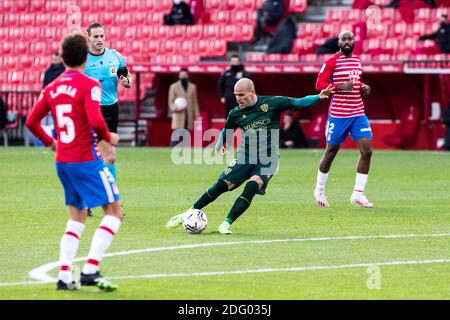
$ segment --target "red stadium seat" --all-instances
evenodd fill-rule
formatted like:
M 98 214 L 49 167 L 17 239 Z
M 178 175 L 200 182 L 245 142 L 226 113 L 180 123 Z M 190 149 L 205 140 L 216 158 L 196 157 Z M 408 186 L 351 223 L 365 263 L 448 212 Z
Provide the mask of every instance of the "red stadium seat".
M 136 12 L 132 14 L 131 23 L 131 25 L 142 27 L 147 25 L 147 19 L 148 13 L 142 12 Z
M 108 7 L 108 1 L 106 0 L 99 0 L 92 2 L 94 3 L 94 7 L 92 11 L 95 12 L 103 12 L 107 11 Z
M 29 43 L 27 42 L 16 42 L 14 46 L 14 51 L 13 53 L 18 56 L 20 56 L 28 54 L 29 47 Z
M 332 37 L 337 37 L 341 29 L 342 28 L 338 25 L 332 24 L 323 24 L 322 27 L 322 36 L 327 38 Z
M 417 38 L 414 38 L 410 37 L 403 40 L 401 45 L 400 47 L 400 51 L 403 52 L 410 52 L 416 49 L 418 44 Z
M 124 7 L 124 1 L 122 0 L 109 0 L 108 3 L 108 10 L 113 12 L 116 13 L 120 13 L 123 11 Z M 129 12 L 128 8 L 127 7 L 127 12 Z
M 19 13 L 23 13 L 28 12 L 29 6 L 29 0 L 17 0 L 13 1 L 13 12 Z
M 420 118 L 420 108 L 412 104 L 408 109 L 408 110 L 404 112 L 400 120 L 400 123 L 397 127 L 396 133 L 392 135 L 386 135 L 383 139 L 386 144 L 404 149 L 414 146 L 416 143 L 419 130 Z
M 219 26 L 217 25 L 204 25 L 203 28 L 203 35 L 202 39 L 211 39 L 211 40 L 220 38 L 219 37 Z
M 113 43 L 112 44 L 111 46 L 120 53 L 123 53 L 125 50 L 127 46 L 127 45 L 126 41 L 117 41 Z
M 253 39 L 254 31 L 254 26 L 252 25 L 242 25 L 237 33 L 235 41 L 238 42 L 245 42 L 249 41 Z
M 35 16 L 34 14 L 30 14 L 26 13 L 28 14 L 21 14 L 19 22 L 21 27 L 29 27 L 34 25 Z
M 222 4 L 223 4 L 222 0 L 205 0 L 204 6 L 205 4 L 205 10 L 210 12 L 214 11 L 219 10 L 222 8 Z
M 0 54 L 3 56 L 11 55 L 13 51 L 13 42 L 9 42 L 8 41 L 0 43 Z
M 257 4 L 254 0 L 242 0 L 242 8 L 249 11 L 254 11 L 261 6 L 261 4 Z
M 387 39 L 384 45 L 384 49 L 388 51 L 385 52 L 391 54 L 395 54 L 398 52 L 400 45 L 399 40 L 395 38 L 391 38 Z
M 9 28 L 7 28 L 1 27 L 0 30 L 0 42 L 6 41 L 9 37 Z
M 40 83 L 41 77 L 42 72 L 38 72 L 34 71 L 36 72 L 26 72 L 23 79 L 24 84 L 33 84 Z
M 18 68 L 19 70 L 23 70 L 28 71 L 28 69 L 32 68 L 34 60 L 33 57 L 29 56 L 23 56 L 19 58 L 19 63 Z
M 155 5 L 156 7 L 155 0 L 141 0 L 140 10 L 141 12 L 150 13 L 155 11 Z
M 343 10 L 332 9 L 328 9 L 326 12 L 326 18 L 325 22 L 328 23 L 338 23 L 340 22 L 342 18 L 342 14 Z
M 129 40 L 127 41 L 135 42 L 135 41 L 137 38 L 137 27 L 133 27 L 129 26 L 130 27 L 124 28 L 125 32 L 125 39 Z
M 123 13 L 115 15 L 115 24 L 118 26 L 124 27 L 128 27 L 131 23 L 130 24 L 131 18 L 131 14 L 127 12 L 123 12 Z
M 81 14 L 83 14 L 90 13 L 93 9 L 93 7 L 92 2 L 94 1 L 88 0 L 79 0 L 78 3 L 77 3 L 80 8 Z
M 218 25 L 226 25 L 229 21 L 230 20 L 228 11 L 217 11 L 212 13 L 211 12 L 210 19 L 211 23 Z
M 202 57 L 208 56 L 208 47 L 210 46 L 210 42 L 206 40 L 200 40 L 196 49 L 197 49 L 196 51 L 199 56 L 204 56 Z
M 391 8 L 383 8 L 381 11 L 381 20 L 383 23 L 384 24 L 390 24 L 395 23 L 401 20 L 401 17 L 397 9 Z
M 159 40 L 151 40 L 146 43 L 145 48 L 147 52 L 150 56 L 156 55 L 159 51 L 159 44 L 160 44 Z
M 395 37 L 398 37 L 403 38 L 407 36 L 408 36 L 408 26 L 407 24 L 403 22 L 400 22 L 393 25 L 394 30 L 393 32 Z
M 47 50 L 51 50 L 49 52 L 52 54 L 58 52 L 59 52 L 60 48 L 60 41 L 61 37 L 59 37 L 58 40 L 57 40 L 47 43 Z
M 34 69 L 40 71 L 45 71 L 48 67 L 50 65 L 49 58 L 44 56 L 36 56 L 34 60 Z
M 186 26 L 176 25 L 178 26 L 172 26 L 169 30 L 169 38 L 171 39 L 178 40 L 182 40 L 185 38 L 186 30 Z
M 1 1 L 0 2 L 0 13 L 1 11 L 3 15 L 4 14 L 11 12 L 13 8 L 13 0 L 3 0 Z
M 50 25 L 55 27 L 60 28 L 63 26 L 65 27 L 67 23 L 67 14 L 57 13 L 52 15 Z
M 4 15 L 3 20 L 3 25 L 9 27 L 14 27 L 19 26 L 20 16 L 20 14 L 12 13 L 10 14 Z
M 299 23 L 298 33 L 298 37 L 305 38 L 313 38 L 320 37 L 321 35 L 321 30 L 320 25 L 312 23 L 301 23 L 300 25 Z
M 221 35 L 224 40 L 232 42 L 233 41 L 236 39 L 236 33 L 237 35 L 236 29 L 236 25 L 235 25 L 229 24 L 231 25 L 226 25 L 221 27 L 220 32 Z
M 105 32 L 105 37 L 107 41 L 116 41 L 122 38 L 121 28 L 116 26 L 111 26 Z
M 187 25 L 185 38 L 187 39 L 196 40 L 200 40 L 202 36 L 203 28 L 203 26 L 201 25 L 195 25 L 193 26 L 188 26 Z
M 173 0 L 157 0 L 156 3 L 154 11 L 157 12 L 161 14 L 166 14 L 170 12 L 173 2 Z
M 154 32 L 154 38 L 156 39 L 163 40 L 167 39 L 169 35 L 170 29 L 170 27 L 168 26 L 160 26 L 162 27 L 158 27 L 154 28 L 154 31 L 156 30 L 156 32 Z
M 126 0 L 124 6 L 128 12 L 134 12 L 138 13 L 140 9 L 140 1 L 138 0 Z
M 176 49 L 178 46 L 178 42 L 173 40 L 167 40 L 160 43 L 159 52 L 160 54 L 167 55 L 172 55 L 175 53 Z
M 327 115 L 325 114 L 315 114 L 312 120 L 308 130 L 305 136 L 307 140 L 310 147 L 315 148 L 321 148 L 325 146 L 325 137 L 324 133 L 327 120 Z
M 429 8 L 420 8 L 415 10 L 415 22 L 423 21 L 428 22 L 430 19 L 431 13 L 431 9 Z
M 19 41 L 21 41 L 23 38 L 23 30 L 20 28 L 10 28 L 9 32 L 9 36 L 10 40 Z
M 430 27 L 428 23 L 424 22 L 417 22 L 419 23 L 415 23 L 410 26 L 409 27 L 408 35 L 413 36 L 419 37 L 420 36 L 426 34 L 430 32 L 430 30 L 437 30 L 435 29 L 430 29 Z
M 30 12 L 33 13 L 39 13 L 44 12 L 45 6 L 45 0 L 31 0 L 30 5 Z
M 40 13 L 35 15 L 35 26 L 42 28 L 49 26 L 50 24 L 51 17 L 52 15 L 48 13 Z
M 159 26 L 163 24 L 163 13 L 152 13 L 148 18 L 147 20 L 149 25 Z
M 95 22 L 99 22 L 99 17 L 98 13 L 86 13 L 88 14 L 83 14 L 81 20 L 83 21 L 83 25 L 85 26 L 89 26 L 91 23 Z
M 9 71 L 7 70 L 12 71 L 16 70 L 17 66 L 17 57 L 13 56 L 6 56 L 5 58 L 4 56 L 3 64 L 4 70 Z M 2 49 L 4 49 L 3 47 Z
M 231 14 L 230 17 L 230 21 L 234 24 L 246 24 L 247 22 L 247 11 L 241 10 L 240 11 L 236 11 Z
M 196 51 L 195 47 L 196 41 L 186 40 L 181 42 L 181 46 L 180 48 L 181 52 L 180 52 L 182 55 L 189 56 L 195 53 Z
M 447 6 L 437 8 L 435 11 L 435 15 L 430 17 L 431 21 L 431 22 L 438 21 L 442 14 L 445 14 L 450 15 L 450 10 L 449 5 L 447 2 Z
M 60 1 L 52 0 L 47 0 L 45 6 L 45 12 L 48 13 L 56 13 L 60 12 Z
M 107 27 L 115 25 L 115 20 L 116 14 L 110 12 L 106 12 L 102 14 L 99 21 L 102 25 Z M 92 20 L 93 23 L 96 20 Z
M 139 54 L 143 53 L 143 45 L 141 41 L 133 41 L 131 44 L 131 50 L 127 52 L 130 53 L 133 55 L 141 55 Z
M 305 12 L 307 8 L 307 0 L 290 0 L 289 3 L 288 12 L 291 13 L 296 13 Z
M 224 9 L 229 11 L 233 11 L 239 9 L 243 6 L 241 1 L 237 0 L 224 0 Z
M 40 42 L 31 42 L 30 45 L 30 51 L 29 51 L 31 56 L 45 56 L 47 53 L 46 48 L 46 44 L 39 41 Z
M 142 26 L 137 29 L 137 35 L 136 33 L 137 39 L 137 40 L 144 41 L 146 41 L 152 38 L 153 32 L 153 27 L 149 26 Z
M 226 46 L 226 41 L 222 40 L 215 40 L 211 42 L 208 48 L 208 56 L 213 57 L 218 57 L 223 56 L 226 54 L 227 44 Z

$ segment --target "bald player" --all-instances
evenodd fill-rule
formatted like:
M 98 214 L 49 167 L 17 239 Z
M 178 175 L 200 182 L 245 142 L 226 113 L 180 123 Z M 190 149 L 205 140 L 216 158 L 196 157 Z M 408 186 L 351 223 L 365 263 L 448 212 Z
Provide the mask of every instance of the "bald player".
M 258 96 L 255 91 L 254 83 L 249 78 L 243 78 L 237 82 L 234 88 L 234 93 L 239 105 L 230 111 L 224 127 L 216 145 L 216 151 L 223 155 L 226 151 L 225 141 L 231 141 L 234 132 L 238 127 L 245 133 L 236 157 L 219 176 L 217 180 L 193 205 L 192 209 L 201 209 L 217 199 L 221 194 L 236 189 L 246 181 L 243 191 L 235 201 L 231 209 L 218 229 L 220 234 L 231 234 L 230 226 L 251 204 L 253 197 L 257 194 L 264 195 L 271 177 L 275 174 L 278 167 L 279 149 L 279 136 L 280 118 L 283 111 L 308 107 L 318 103 L 322 99 L 327 99 L 334 91 L 331 85 L 324 89 L 317 95 L 313 95 L 300 98 L 294 98 L 279 96 Z M 169 228 L 175 228 L 182 224 L 183 213 L 171 218 L 166 225 Z
M 331 85 L 336 92 L 330 102 L 328 119 L 325 134 L 327 143 L 325 153 L 320 161 L 314 195 L 319 208 L 328 208 L 329 204 L 325 194 L 325 186 L 332 163 L 339 150 L 340 146 L 349 135 L 358 145 L 360 156 L 357 166 L 356 179 L 354 189 L 349 201 L 364 208 L 372 208 L 373 204 L 369 202 L 364 193 L 369 171 L 372 152 L 372 131 L 367 117 L 364 111 L 364 105 L 361 95 L 368 95 L 371 91 L 371 87 L 361 82 L 362 67 L 360 58 L 353 54 L 354 42 L 354 36 L 352 32 L 345 30 L 339 34 L 338 44 L 341 50 L 326 62 L 317 77 L 316 90 L 323 90 Z

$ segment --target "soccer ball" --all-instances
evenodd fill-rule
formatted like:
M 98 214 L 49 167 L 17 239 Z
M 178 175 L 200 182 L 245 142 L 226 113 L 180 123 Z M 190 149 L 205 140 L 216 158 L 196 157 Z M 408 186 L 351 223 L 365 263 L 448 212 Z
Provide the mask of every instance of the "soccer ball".
M 178 111 L 182 111 L 186 109 L 188 104 L 188 101 L 183 97 L 179 97 L 175 99 L 174 104 L 176 110 Z
M 188 210 L 187 210 L 183 217 L 182 222 L 184 229 L 189 233 L 196 234 L 200 233 L 207 228 L 207 219 L 206 215 L 203 211 L 196 209 L 190 209 Z

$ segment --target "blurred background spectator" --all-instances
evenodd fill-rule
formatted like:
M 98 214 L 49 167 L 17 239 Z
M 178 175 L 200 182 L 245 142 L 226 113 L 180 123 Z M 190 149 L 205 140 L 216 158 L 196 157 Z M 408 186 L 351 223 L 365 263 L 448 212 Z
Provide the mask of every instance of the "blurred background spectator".
M 65 71 L 65 67 L 59 54 L 59 52 L 54 52 L 51 58 L 51 64 L 45 72 L 43 83 L 43 88 L 45 87 Z
M 419 54 L 431 54 L 446 53 L 450 53 L 450 25 L 448 22 L 448 17 L 446 14 L 442 14 L 439 20 L 440 21 L 440 25 L 439 29 L 435 32 L 431 34 L 420 36 L 418 40 L 426 40 L 431 39 L 436 41 L 436 45 L 432 46 L 424 47 L 419 47 L 412 53 Z
M 283 0 L 265 0 L 261 8 L 258 9 L 257 14 L 256 27 L 254 37 L 255 42 L 259 42 L 264 34 L 264 29 L 268 26 L 276 26 L 280 21 L 284 15 L 287 8 L 285 8 Z
M 193 18 L 190 7 L 187 3 L 181 0 L 173 0 L 173 4 L 171 10 L 169 14 L 164 15 L 164 25 L 191 25 L 194 23 Z
M 280 129 L 280 148 L 307 148 L 307 142 L 299 124 L 299 121 L 296 119 L 291 111 L 289 111 L 284 114 L 283 121 L 282 125 Z
M 278 27 L 269 43 L 268 48 L 266 52 L 270 54 L 273 53 L 285 54 L 290 53 L 292 49 L 293 43 L 297 36 L 297 31 L 296 22 L 293 16 L 289 15 L 282 21 Z
M 244 66 L 241 61 L 239 55 L 235 54 L 231 56 L 230 63 L 230 67 L 224 71 L 218 81 L 218 91 L 221 103 L 225 106 L 225 118 L 227 118 L 229 113 L 232 109 L 238 105 L 234 93 L 234 84 L 242 78 L 250 78 L 250 74 L 246 71 Z

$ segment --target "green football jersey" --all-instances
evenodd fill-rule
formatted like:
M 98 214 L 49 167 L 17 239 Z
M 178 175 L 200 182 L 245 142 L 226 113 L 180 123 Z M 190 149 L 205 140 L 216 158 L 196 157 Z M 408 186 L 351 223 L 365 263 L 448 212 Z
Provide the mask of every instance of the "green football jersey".
M 235 130 L 240 127 L 244 133 L 244 138 L 238 152 L 238 155 L 245 155 L 247 159 L 256 155 L 260 156 L 263 155 L 271 156 L 273 152 L 278 157 L 279 143 L 280 118 L 283 111 L 294 108 L 293 104 L 294 98 L 279 96 L 258 96 L 257 101 L 254 105 L 246 108 L 242 108 L 238 106 L 231 110 L 225 124 L 225 130 L 230 129 Z

